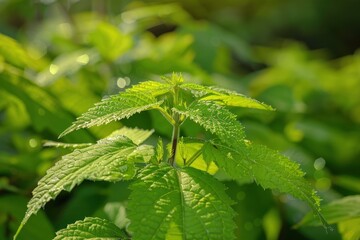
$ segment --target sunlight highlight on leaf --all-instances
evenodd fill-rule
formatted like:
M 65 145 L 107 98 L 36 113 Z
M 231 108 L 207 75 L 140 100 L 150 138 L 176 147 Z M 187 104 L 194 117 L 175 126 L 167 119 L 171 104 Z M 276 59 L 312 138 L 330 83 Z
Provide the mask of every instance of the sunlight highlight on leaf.
M 123 136 L 116 137 L 104 139 L 95 144 L 85 148 L 77 149 L 73 152 L 62 157 L 53 167 L 49 169 L 44 177 L 38 182 L 38 186 L 34 189 L 32 198 L 28 204 L 28 209 L 18 231 L 19 232 L 22 227 L 33 214 L 34 214 L 49 201 L 56 198 L 62 190 L 71 191 L 77 185 L 86 179 L 96 181 L 109 181 L 113 182 L 125 179 L 130 179 L 134 177 L 136 170 L 134 160 L 140 161 L 141 156 L 148 161 L 153 153 L 152 147 L 143 145 L 138 147 L 129 139 Z
M 52 240 L 64 240 L 85 239 L 112 240 L 124 240 L 129 238 L 124 232 L 111 222 L 107 220 L 95 217 L 87 217 L 83 220 L 77 221 L 75 223 L 67 225 L 66 229 L 59 230 L 56 234 L 56 237 Z
M 129 217 L 132 222 L 130 226 L 134 239 L 165 239 L 165 235 L 170 239 L 214 239 L 222 239 L 227 240 L 234 239 L 234 230 L 235 226 L 233 220 L 234 212 L 230 206 L 231 201 L 225 193 L 223 185 L 208 174 L 199 170 L 192 168 L 188 168 L 176 169 L 166 164 L 158 166 L 150 165 L 140 171 L 139 179 L 131 187 L 133 191 L 130 196 L 129 207 Z
M 157 107 L 163 102 L 158 100 L 154 97 L 164 94 L 169 91 L 169 85 L 156 82 L 149 81 L 135 86 L 126 90 L 126 92 L 122 92 L 117 95 L 113 95 L 104 99 L 79 117 L 76 121 L 59 136 L 59 138 L 75 130 L 83 128 L 89 128 L 89 127 L 102 125 L 116 120 L 120 120 L 124 118 L 128 118 L 137 113 Z

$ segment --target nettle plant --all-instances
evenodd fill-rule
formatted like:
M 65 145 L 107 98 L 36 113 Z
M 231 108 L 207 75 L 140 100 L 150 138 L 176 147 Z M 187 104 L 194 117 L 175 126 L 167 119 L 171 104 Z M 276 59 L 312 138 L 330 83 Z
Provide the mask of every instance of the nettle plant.
M 46 174 L 39 182 L 28 205 L 27 211 L 18 230 L 17 234 L 32 215 L 36 213 L 49 201 L 56 198 L 62 190 L 69 191 L 85 180 L 117 182 L 133 179 L 130 196 L 128 200 L 127 215 L 131 222 L 127 229 L 120 229 L 113 223 L 104 219 L 89 217 L 71 224 L 65 229 L 58 231 L 54 239 L 187 239 L 234 239 L 235 223 L 233 219 L 235 213 L 231 206 L 233 202 L 226 194 L 224 185 L 214 177 L 214 171 L 207 171 L 210 166 L 225 173 L 234 180 L 249 179 L 254 181 L 265 189 L 273 189 L 283 193 L 287 193 L 306 202 L 323 221 L 319 207 L 319 199 L 315 191 L 304 178 L 304 173 L 300 170 L 299 165 L 279 153 L 264 146 L 258 145 L 246 140 L 242 125 L 237 120 L 237 116 L 230 112 L 227 107 L 253 108 L 267 110 L 274 110 L 269 106 L 232 91 L 185 82 L 182 76 L 174 74 L 170 77 L 164 78 L 163 82 L 147 81 L 137 84 L 123 92 L 104 99 L 77 119 L 60 137 L 78 129 L 101 125 L 127 118 L 137 113 L 148 110 L 158 110 L 173 127 L 172 137 L 168 147 L 164 147 L 161 138 L 155 147 L 143 143 L 154 131 L 128 128 L 124 127 L 94 144 L 62 144 L 66 147 L 73 147 L 74 151 L 62 157 Z M 206 139 L 180 137 L 181 124 L 188 119 L 198 124 L 208 133 Z

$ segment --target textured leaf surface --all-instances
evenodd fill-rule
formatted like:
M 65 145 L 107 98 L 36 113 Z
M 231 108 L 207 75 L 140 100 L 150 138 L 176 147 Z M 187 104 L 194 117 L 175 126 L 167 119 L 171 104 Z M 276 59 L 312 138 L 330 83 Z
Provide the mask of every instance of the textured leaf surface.
M 184 166 L 185 162 L 186 166 L 190 166 L 197 169 L 208 172 L 209 174 L 214 175 L 218 170 L 218 168 L 214 162 L 206 162 L 206 161 L 203 157 L 202 151 L 204 146 L 203 142 L 187 141 L 187 139 L 181 139 L 183 140 L 178 143 L 176 162 L 179 166 Z
M 175 109 L 177 112 L 184 115 L 193 121 L 199 124 L 207 130 L 214 134 L 218 136 L 221 141 L 230 146 L 234 146 L 243 145 L 243 140 L 245 136 L 242 125 L 236 120 L 236 116 L 223 107 L 211 102 L 202 101 L 192 103 L 187 109 L 181 110 Z
M 137 146 L 128 138 L 121 136 L 122 137 L 104 139 L 93 145 L 82 149 L 77 149 L 73 152 L 65 156 L 47 171 L 46 175 L 39 181 L 38 185 L 33 192 L 33 197 L 28 204 L 28 209 L 22 222 L 20 229 L 26 222 L 31 215 L 35 213 L 49 201 L 54 198 L 63 190 L 69 191 L 86 179 L 93 180 L 116 181 L 123 179 L 131 179 L 135 173 L 135 167 L 133 162 L 128 160 L 129 158 L 134 159 L 134 153 L 139 160 L 139 153 L 146 154 L 143 150 L 144 146 Z M 146 151 L 151 151 L 148 147 Z
M 214 101 L 219 104 L 228 106 L 237 107 L 252 108 L 266 110 L 275 110 L 271 106 L 267 105 L 256 100 L 245 96 L 236 92 L 224 89 L 199 85 L 195 84 L 188 83 L 182 85 L 181 88 L 188 91 L 192 92 L 196 97 L 200 97 L 202 101 Z
M 260 145 L 253 144 L 245 145 L 245 149 L 237 148 L 232 148 L 219 144 L 213 144 L 204 149 L 204 156 L 217 163 L 218 166 L 226 171 L 232 178 L 241 180 L 246 179 L 250 179 L 254 180 L 264 188 L 274 189 L 284 193 L 288 193 L 302 200 L 306 201 L 319 216 L 323 222 L 323 219 L 319 212 L 319 199 L 315 191 L 304 178 L 304 174 L 301 170 L 299 164 L 293 162 L 286 157 L 275 151 Z
M 122 128 L 111 133 L 108 137 L 125 136 L 132 140 L 134 143 L 138 145 L 142 143 L 151 136 L 154 131 L 155 130 L 147 130 L 143 129 L 135 128 L 122 127 Z
M 112 240 L 110 239 L 116 240 L 129 239 L 124 232 L 114 224 L 104 219 L 93 217 L 86 217 L 84 220 L 78 221 L 72 224 L 69 224 L 66 229 L 59 230 L 56 234 L 57 235 L 53 240 L 83 240 L 83 239 Z
M 141 84 L 135 85 L 131 88 L 117 95 L 113 95 L 104 99 L 78 118 L 75 122 L 60 135 L 61 137 L 75 130 L 83 128 L 89 128 L 89 127 L 102 125 L 116 120 L 120 120 L 124 118 L 128 118 L 137 113 L 148 110 L 160 105 L 163 101 L 158 101 L 155 97 L 169 91 L 169 85 L 150 81 L 151 82 L 145 82 Z
M 234 230 L 235 226 L 232 220 L 234 213 L 230 206 L 231 201 L 224 191 L 224 186 L 208 174 L 193 168 L 176 169 L 167 165 L 149 165 L 140 172 L 139 179 L 132 186 L 133 191 L 130 197 L 129 206 L 129 217 L 131 221 L 130 229 L 133 233 L 133 239 L 212 239 L 234 239 Z
M 343 199 L 336 200 L 328 204 L 322 206 L 322 213 L 329 224 L 332 224 L 347 220 L 356 218 L 360 218 L 360 195 L 353 195 L 355 196 L 350 196 L 342 198 Z M 321 225 L 321 222 L 318 221 L 318 219 L 314 218 L 312 213 L 308 213 L 297 226 L 304 225 Z
M 43 146 L 48 147 L 65 148 L 72 148 L 70 149 L 82 148 L 87 147 L 92 145 L 92 143 L 65 143 L 53 141 L 45 141 L 43 145 Z
M 146 93 L 154 97 L 168 93 L 171 89 L 172 86 L 170 84 L 153 81 L 145 81 L 135 85 L 131 88 L 127 90 L 127 91 L 135 93 L 137 92 L 141 92 Z
M 130 139 L 134 143 L 137 145 L 143 143 L 146 139 L 150 137 L 154 131 L 152 130 L 146 130 L 137 128 L 133 128 L 123 127 L 122 128 L 111 133 L 107 138 L 113 138 L 115 137 L 124 136 Z M 42 145 L 47 147 L 68 148 L 73 148 L 71 149 L 82 148 L 87 147 L 93 145 L 93 143 L 65 143 L 53 141 L 45 141 L 44 145 Z

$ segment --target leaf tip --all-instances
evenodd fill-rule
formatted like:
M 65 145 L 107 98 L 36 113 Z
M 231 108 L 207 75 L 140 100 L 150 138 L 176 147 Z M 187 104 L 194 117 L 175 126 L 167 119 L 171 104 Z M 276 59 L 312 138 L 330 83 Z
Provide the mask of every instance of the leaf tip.
M 74 126 L 75 125 L 73 125 L 69 127 L 64 130 L 58 137 L 58 139 L 59 139 L 73 131 L 76 130 Z

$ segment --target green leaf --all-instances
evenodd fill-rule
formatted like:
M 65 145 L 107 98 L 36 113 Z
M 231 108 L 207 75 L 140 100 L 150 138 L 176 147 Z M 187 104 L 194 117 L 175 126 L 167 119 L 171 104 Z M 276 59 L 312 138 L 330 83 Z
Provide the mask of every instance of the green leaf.
M 199 124 L 207 130 L 213 134 L 217 135 L 222 142 L 230 146 L 234 146 L 243 145 L 243 141 L 245 134 L 241 125 L 236 119 L 236 116 L 223 107 L 214 103 L 207 101 L 200 101 L 196 102 L 193 102 L 188 108 L 180 110 L 176 109 L 173 110 L 185 116 L 193 121 Z
M 234 230 L 235 226 L 233 220 L 234 212 L 230 206 L 231 201 L 224 191 L 224 186 L 210 175 L 194 168 L 188 168 L 176 169 L 166 164 L 158 166 L 154 165 L 150 165 L 140 171 L 139 178 L 132 186 L 133 191 L 130 197 L 128 208 L 131 222 L 129 229 L 133 232 L 133 239 L 228 239 L 234 239 Z
M 157 163 L 158 163 L 162 162 L 164 158 L 164 145 L 162 140 L 159 136 L 157 143 L 157 145 L 155 151 L 155 156 L 157 158 L 153 160 Z
M 89 38 L 90 42 L 94 45 L 101 55 L 106 59 L 112 61 L 119 57 L 131 48 L 132 42 L 131 37 L 120 32 L 118 28 L 106 22 L 101 22 L 103 23 L 99 23 L 94 31 L 90 33 Z
M 122 128 L 111 133 L 107 138 L 112 138 L 120 136 L 124 136 L 130 139 L 134 144 L 138 145 L 142 143 L 151 136 L 154 131 L 152 130 L 146 130 L 137 128 L 133 128 L 123 127 Z M 72 149 L 88 147 L 94 144 L 91 143 L 65 143 L 53 141 L 45 141 L 43 146 L 49 147 L 66 148 L 74 148 Z
M 65 148 L 69 148 L 74 149 L 87 147 L 92 145 L 92 143 L 64 143 L 60 142 L 52 141 L 49 140 L 44 142 L 43 146 L 48 147 Z
M 63 108 L 55 98 L 44 89 L 36 85 L 30 80 L 26 78 L 18 77 L 11 75 L 6 72 L 0 73 L 0 88 L 18 99 L 26 110 L 30 117 L 32 125 L 36 131 L 42 131 L 47 130 L 57 135 L 66 127 L 70 125 L 73 119 L 73 116 Z M 81 139 L 85 141 L 91 141 L 92 137 L 87 133 L 83 133 Z M 11 102 L 7 102 L 9 105 Z
M 33 192 L 33 197 L 28 204 L 28 209 L 20 226 L 19 231 L 27 221 L 31 215 L 35 213 L 49 201 L 56 198 L 59 193 L 63 190 L 70 191 L 77 185 L 86 179 L 91 180 L 118 181 L 122 179 L 130 179 L 134 177 L 136 170 L 134 164 L 130 159 L 139 161 L 140 153 L 144 155 L 144 161 L 153 153 L 151 148 L 144 146 L 136 146 L 130 139 L 123 136 L 115 138 L 108 138 L 101 140 L 97 144 L 81 149 L 77 149 L 73 152 L 65 156 L 47 171 L 46 175 L 39 181 L 38 185 Z
M 214 162 L 206 162 L 207 159 L 204 159 L 202 154 L 204 145 L 203 142 L 190 141 L 187 139 L 182 139 L 178 144 L 176 156 L 176 161 L 177 165 L 182 166 L 187 165 L 185 166 L 190 166 L 197 169 L 208 172 L 209 174 L 214 175 L 218 170 L 218 168 Z
M 8 194 L 3 190 L 0 199 L 0 239 L 4 240 L 15 233 L 17 227 L 20 223 L 21 218 L 26 210 L 26 206 L 28 199 L 24 197 L 19 194 Z M 27 239 L 46 240 L 54 238 L 54 228 L 51 222 L 48 218 L 44 211 L 40 210 L 37 215 L 31 218 L 18 237 L 19 240 L 29 240 Z M 6 229 L 5 232 L 1 231 L 2 229 Z M 41 229 L 41 231 L 38 230 Z
M 88 239 L 109 240 L 113 239 L 116 240 L 129 239 L 129 237 L 120 229 L 115 225 L 111 222 L 107 220 L 95 217 L 86 217 L 84 220 L 78 221 L 72 224 L 69 224 L 66 229 L 59 230 L 56 234 L 55 240 L 75 240 Z
M 163 101 L 157 101 L 155 97 L 165 93 L 168 91 L 168 85 L 155 82 L 144 82 L 144 83 L 136 85 L 124 92 L 117 95 L 113 95 L 104 99 L 78 118 L 73 124 L 62 133 L 59 137 L 61 137 L 75 130 L 83 128 L 89 128 L 89 127 L 102 125 L 116 120 L 120 120 L 124 118 L 128 118 L 133 115 L 140 112 L 154 108 L 160 105 Z
M 0 35 L 0 54 L 1 58 L 4 58 L 6 62 L 10 63 L 12 65 L 23 68 L 31 68 L 37 70 L 42 67 L 41 61 L 33 58 L 30 55 L 17 41 L 5 35 L 1 34 Z
M 132 140 L 136 145 L 138 145 L 142 143 L 151 136 L 154 131 L 155 130 L 147 130 L 143 129 L 135 128 L 122 127 L 122 128 L 111 133 L 108 137 L 125 136 Z
M 287 193 L 308 203 L 311 207 L 318 215 L 323 224 L 326 225 L 319 208 L 320 200 L 312 186 L 304 179 L 304 175 L 299 165 L 276 151 L 260 145 L 252 144 L 243 145 L 243 148 L 231 148 L 221 144 L 214 143 L 209 145 L 204 150 L 204 157 L 210 158 L 209 160 L 216 162 L 218 166 L 224 170 L 230 177 L 243 181 L 245 179 L 255 180 L 260 185 L 264 188 L 268 188 L 277 190 L 283 193 Z
M 142 92 L 152 96 L 155 97 L 168 93 L 171 90 L 172 86 L 171 84 L 157 82 L 155 81 L 145 81 L 135 85 L 131 88 L 126 91 L 135 93 L 139 92 Z
M 221 105 L 235 107 L 252 108 L 266 110 L 275 110 L 271 106 L 267 105 L 256 100 L 245 96 L 236 92 L 220 88 L 214 87 L 209 87 L 191 83 L 187 83 L 180 86 L 183 89 L 189 91 L 197 97 L 199 97 L 201 101 L 213 101 Z
M 359 229 L 360 223 L 360 218 L 355 218 L 357 219 L 352 219 L 340 222 L 339 221 L 338 227 L 339 231 L 341 234 L 344 240 L 359 240 L 360 238 L 360 227 Z
M 334 201 L 328 204 L 322 206 L 322 213 L 325 218 L 329 224 L 339 223 L 340 222 L 351 219 L 360 218 L 360 195 L 354 195 L 352 196 L 348 196 Z M 301 221 L 297 226 L 308 225 L 312 225 L 314 226 L 322 224 L 318 221 L 318 219 L 314 218 L 312 213 L 308 213 Z

